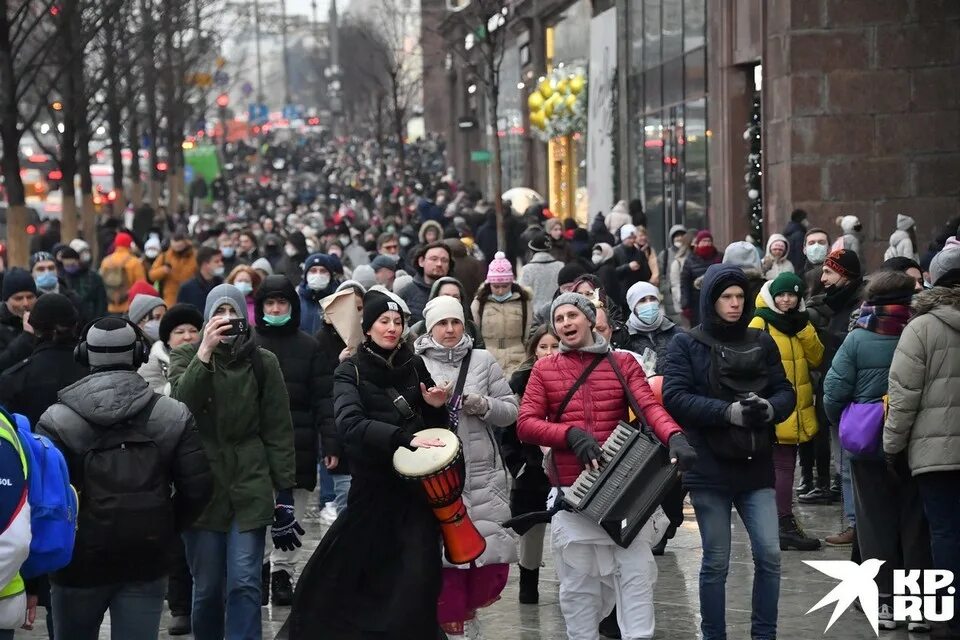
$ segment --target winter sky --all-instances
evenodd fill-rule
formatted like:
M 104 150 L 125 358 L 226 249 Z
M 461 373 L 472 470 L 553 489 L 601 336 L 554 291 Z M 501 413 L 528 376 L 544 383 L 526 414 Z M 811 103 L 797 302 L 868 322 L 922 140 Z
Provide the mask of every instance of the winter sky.
M 307 16 L 311 16 L 311 0 L 287 0 L 287 11 L 291 14 L 299 14 Z M 317 9 L 319 18 L 325 21 L 331 3 L 330 0 L 317 0 Z M 337 0 L 338 13 L 342 14 L 349 4 L 350 0 Z

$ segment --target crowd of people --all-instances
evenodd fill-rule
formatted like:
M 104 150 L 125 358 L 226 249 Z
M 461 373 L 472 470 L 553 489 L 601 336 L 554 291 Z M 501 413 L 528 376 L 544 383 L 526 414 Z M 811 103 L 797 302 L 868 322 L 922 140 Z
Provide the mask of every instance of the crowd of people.
M 261 638 L 263 605 L 289 607 L 289 638 L 483 639 L 478 612 L 499 599 L 512 569 L 519 572 L 521 604 L 537 604 L 545 541 L 552 550 L 568 639 L 654 637 L 657 562 L 682 521 L 684 500 L 692 504 L 703 548 L 699 587 L 702 638 L 726 638 L 726 583 L 731 553 L 731 511 L 736 509 L 749 535 L 754 567 L 751 638 L 776 638 L 782 552 L 847 545 L 853 560 L 881 559 L 879 625 L 893 630 L 893 568 L 960 568 L 960 241 L 956 222 L 921 255 L 913 218 L 899 215 L 884 262 L 867 270 L 859 220 L 845 215 L 836 238 L 797 209 L 784 232 L 719 247 L 709 229 L 669 228 L 666 248 L 654 247 L 641 202 L 620 202 L 585 228 L 555 218 L 543 204 L 506 216 L 507 242 L 498 247 L 494 206 L 443 166 L 439 141 L 409 146 L 403 175 L 394 152 L 357 139 L 338 146 L 311 140 L 265 145 L 266 169 L 235 156 L 210 188 L 192 185 L 190 207 L 175 213 L 143 206 L 105 220 L 96 244 L 59 236 L 55 225 L 39 237 L 28 268 L 3 270 L 0 327 L 0 455 L 8 482 L 0 483 L 0 574 L 0 639 L 34 623 L 43 606 L 50 638 L 96 638 L 108 609 L 114 639 L 157 639 L 166 600 L 172 635 L 192 633 L 199 640 Z M 580 474 L 606 464 L 603 444 L 619 423 L 631 421 L 660 440 L 682 476 L 628 548 L 574 511 L 555 508 Z M 438 522 L 419 485 L 395 472 L 394 452 L 450 446 L 419 431 L 440 426 L 458 434 L 464 469 L 462 498 L 486 549 L 469 564 L 454 564 L 445 555 Z M 39 548 L 52 516 L 29 487 L 30 438 L 54 446 L 80 499 L 70 560 L 41 573 L 23 563 Z M 793 504 L 839 505 L 845 526 L 822 542 L 803 531 Z M 303 523 L 329 527 L 299 576 Z M 552 521 L 518 533 L 503 523 L 553 505 Z M 909 631 L 931 631 L 928 621 L 911 620 Z M 960 638 L 957 619 L 941 633 Z

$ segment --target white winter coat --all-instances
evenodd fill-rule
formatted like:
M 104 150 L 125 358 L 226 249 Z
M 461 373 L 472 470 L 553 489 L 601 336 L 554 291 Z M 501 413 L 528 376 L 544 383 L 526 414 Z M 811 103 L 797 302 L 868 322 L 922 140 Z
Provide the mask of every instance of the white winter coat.
M 162 341 L 158 340 L 152 344 L 148 361 L 142 365 L 138 370 L 138 374 L 147 382 L 152 391 L 169 397 L 171 390 L 171 385 L 167 379 L 170 364 L 169 351 Z
M 533 296 L 533 309 L 538 309 L 552 302 L 554 294 L 558 286 L 558 276 L 560 271 L 564 266 L 564 262 L 557 260 L 548 252 L 536 252 L 529 261 L 520 271 L 518 283 L 529 290 Z
M 517 537 L 511 530 L 504 529 L 500 524 L 511 517 L 506 471 L 493 428 L 507 426 L 517 421 L 518 403 L 496 359 L 486 350 L 472 349 L 463 394 L 475 394 L 485 396 L 489 406 L 487 414 L 481 417 L 461 413 L 457 432 L 463 444 L 466 473 L 465 487 L 462 496 L 471 519 L 487 543 L 486 550 L 475 562 L 477 566 L 514 562 L 518 560 Z M 427 333 L 415 341 L 415 352 L 422 357 L 431 376 L 437 384 L 457 381 L 461 362 L 472 346 L 472 340 L 467 334 L 455 348 L 440 347 Z
M 905 257 L 915 261 L 919 261 L 914 248 L 913 243 L 908 232 L 903 230 L 896 230 L 890 237 L 889 242 L 889 246 L 885 252 L 884 257 L 885 261 L 895 257 Z

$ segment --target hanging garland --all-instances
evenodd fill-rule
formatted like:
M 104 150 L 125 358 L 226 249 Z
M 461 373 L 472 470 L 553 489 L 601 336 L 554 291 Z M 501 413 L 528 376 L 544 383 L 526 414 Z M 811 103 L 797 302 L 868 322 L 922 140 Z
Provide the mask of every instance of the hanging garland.
M 540 78 L 536 90 L 532 92 L 528 98 L 529 119 L 536 136 L 543 141 L 548 141 L 558 137 L 586 132 L 587 122 L 587 81 L 583 70 L 578 68 L 567 68 L 561 63 L 546 76 Z
M 760 94 L 755 94 L 751 116 L 743 135 L 745 141 L 749 142 L 749 151 L 747 156 L 745 180 L 745 187 L 748 200 L 748 211 L 750 227 L 750 235 L 756 240 L 758 244 L 762 242 L 763 205 L 762 190 L 762 163 L 761 103 Z

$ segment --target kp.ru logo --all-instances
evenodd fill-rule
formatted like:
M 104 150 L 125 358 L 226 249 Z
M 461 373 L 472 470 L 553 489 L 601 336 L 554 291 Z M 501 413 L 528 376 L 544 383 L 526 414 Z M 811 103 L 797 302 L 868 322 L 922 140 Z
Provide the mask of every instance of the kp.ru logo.
M 952 572 L 944 570 L 908 570 L 894 569 L 893 574 L 893 620 L 900 622 L 947 622 L 954 618 L 954 596 L 956 589 L 953 585 L 954 576 Z M 876 635 L 879 636 L 879 593 L 875 578 L 884 560 L 869 559 L 859 565 L 849 561 L 802 561 L 807 565 L 831 577 L 841 580 L 840 584 L 835 587 L 809 610 L 808 614 L 835 601 L 836 605 L 826 628 L 825 633 L 851 604 L 858 599 Z M 947 595 L 936 595 L 943 588 Z

